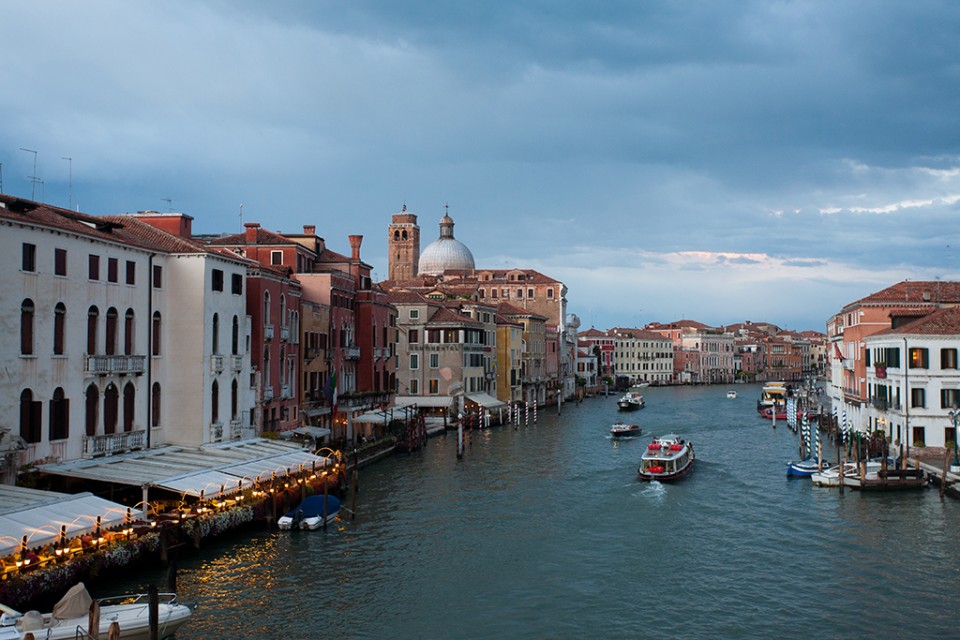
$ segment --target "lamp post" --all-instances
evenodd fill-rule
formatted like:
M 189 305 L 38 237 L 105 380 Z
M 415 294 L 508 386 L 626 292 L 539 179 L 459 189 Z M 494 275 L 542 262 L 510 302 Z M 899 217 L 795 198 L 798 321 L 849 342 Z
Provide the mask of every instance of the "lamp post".
M 953 409 L 947 413 L 953 424 L 954 432 L 954 459 L 953 464 L 950 471 L 955 473 L 960 472 L 960 456 L 958 456 L 958 434 L 958 421 L 960 421 L 960 409 Z

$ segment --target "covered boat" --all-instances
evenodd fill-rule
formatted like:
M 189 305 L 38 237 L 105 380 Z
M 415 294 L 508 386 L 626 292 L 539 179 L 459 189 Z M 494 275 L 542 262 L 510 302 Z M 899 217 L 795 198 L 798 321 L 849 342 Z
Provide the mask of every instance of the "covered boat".
M 615 438 L 632 437 L 638 436 L 642 434 L 642 430 L 640 426 L 636 424 L 629 424 L 619 421 L 612 425 L 610 430 L 611 436 Z
M 618 401 L 618 406 L 620 410 L 629 411 L 643 408 L 646 405 L 642 394 L 635 390 L 628 390 Z
M 790 478 L 808 478 L 830 466 L 829 461 L 822 461 L 812 458 L 807 458 L 798 462 L 791 461 L 787 465 L 786 476 Z
M 646 481 L 658 480 L 662 482 L 675 480 L 683 477 L 692 470 L 695 459 L 695 454 L 693 445 L 675 434 L 668 434 L 654 439 L 648 446 L 642 457 L 638 473 L 639 479 Z
M 36 611 L 21 613 L 0 604 L 0 640 L 20 640 L 29 634 L 38 639 L 50 640 L 86 638 L 90 620 L 90 610 L 93 600 L 82 582 L 69 589 L 49 614 L 42 614 Z M 123 640 L 147 640 L 151 638 L 148 594 L 137 594 L 111 597 L 99 600 L 99 637 L 106 638 L 112 624 L 116 622 L 120 630 L 119 638 Z M 158 618 L 158 637 L 171 637 L 192 615 L 192 608 L 178 602 L 175 594 L 163 593 L 159 595 Z
M 315 530 L 335 519 L 340 508 L 340 500 L 335 496 L 327 495 L 325 503 L 323 495 L 308 496 L 298 507 L 288 512 L 278 520 L 278 527 L 282 530 L 300 529 Z

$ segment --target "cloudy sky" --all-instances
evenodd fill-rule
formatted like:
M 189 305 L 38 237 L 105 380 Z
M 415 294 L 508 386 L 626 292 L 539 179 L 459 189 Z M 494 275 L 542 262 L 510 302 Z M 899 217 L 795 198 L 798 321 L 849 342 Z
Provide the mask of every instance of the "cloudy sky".
M 589 327 L 629 326 L 688 318 L 712 324 L 764 319 L 792 329 L 824 329 L 825 319 L 842 305 L 903 279 L 957 279 L 960 268 L 960 4 L 952 0 L 866 1 L 460 1 L 268 2 L 209 0 L 170 2 L 0 0 L 4 55 L 0 69 L 0 157 L 3 192 L 95 214 L 174 210 L 193 215 L 195 233 L 232 233 L 254 220 L 280 233 L 314 223 L 330 248 L 348 254 L 347 234 L 365 235 L 362 255 L 382 280 L 386 275 L 386 227 L 403 205 L 418 215 L 425 245 L 436 237 L 445 205 L 456 222 L 455 236 L 470 247 L 479 267 L 530 267 L 566 282 L 570 309 Z

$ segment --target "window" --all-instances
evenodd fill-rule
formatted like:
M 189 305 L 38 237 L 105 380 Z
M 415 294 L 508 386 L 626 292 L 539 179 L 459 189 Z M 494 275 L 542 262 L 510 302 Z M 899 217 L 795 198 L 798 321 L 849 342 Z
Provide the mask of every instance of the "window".
M 107 276 L 108 282 L 113 283 L 118 283 L 118 258 L 108 258 L 108 272 Z
M 69 400 L 65 398 L 64 392 L 61 387 L 57 387 L 50 402 L 49 411 L 49 441 L 69 439 Z
M 419 319 L 420 315 L 419 309 L 410 309 L 409 312 L 409 319 L 413 320 L 414 319 Z
M 212 331 L 212 354 L 219 354 L 219 316 L 216 312 L 213 316 Z
M 161 315 L 159 312 L 155 311 L 152 319 L 151 356 L 160 356 L 161 338 Z
M 271 265 L 283 265 L 283 252 L 278 250 L 272 250 L 271 253 Z
M 410 369 L 415 370 L 419 369 L 419 354 L 415 353 L 410 353 Z
M 24 389 L 20 396 L 20 436 L 28 443 L 39 443 L 41 440 L 42 403 L 38 401 L 33 401 L 33 392 L 29 389 Z
M 941 350 L 941 369 L 958 369 L 957 348 L 945 348 Z
M 36 272 L 36 245 L 29 243 L 22 243 L 22 271 L 27 272 Z
M 517 289 L 516 292 L 516 298 L 519 299 L 523 299 L 523 289 Z
M 135 314 L 132 309 L 128 309 L 125 315 L 124 338 L 124 355 L 131 355 L 134 353 L 135 333 Z
M 91 306 L 88 310 L 87 337 L 87 355 L 95 355 L 97 352 L 97 346 L 98 328 L 99 312 L 96 306 Z
M 925 445 L 925 427 L 912 427 L 912 439 L 913 437 L 912 445 L 916 447 L 923 446 Z
M 130 432 L 133 430 L 135 414 L 135 389 L 133 383 L 129 382 L 124 386 L 123 397 L 123 432 Z
M 913 388 L 910 393 L 911 395 L 911 408 L 925 408 L 925 388 Z
M 439 394 L 439 379 L 429 379 L 429 394 Z
M 89 254 L 88 263 L 88 278 L 91 280 L 99 280 L 100 276 L 100 259 L 98 255 Z
M 960 390 L 956 389 L 941 389 L 941 408 L 947 409 L 952 408 L 960 408 Z
M 95 436 L 97 431 L 99 400 L 99 392 L 96 386 L 92 384 L 87 387 L 85 394 L 85 430 L 87 436 Z
M 485 298 L 485 289 L 479 289 L 478 291 L 480 300 Z
M 215 291 L 222 292 L 223 290 L 224 279 L 223 278 L 224 274 L 222 270 L 218 269 L 212 269 L 212 290 Z
M 238 381 L 234 379 L 231 385 L 231 420 L 234 421 L 238 419 Z
M 554 289 L 552 288 L 547 288 L 546 293 L 547 300 L 548 299 L 553 299 L 554 297 Z
M 231 349 L 231 355 L 239 355 L 239 320 L 236 314 L 233 318 L 232 326 Z
M 126 284 L 131 285 L 135 285 L 136 281 L 136 262 L 127 260 L 126 263 Z
M 501 292 L 501 298 L 504 299 L 509 299 L 509 290 L 505 288 L 502 288 L 500 294 Z
M 103 406 L 104 434 L 115 434 L 117 429 L 119 410 L 119 392 L 115 384 L 112 383 L 107 386 L 104 393 Z
M 21 355 L 32 355 L 34 352 L 34 320 L 35 310 L 34 303 L 29 299 L 24 299 L 21 305 L 21 331 L 20 335 L 21 341 Z
M 64 355 L 66 316 L 66 306 L 62 303 L 58 303 L 55 308 L 54 329 L 54 355 Z
M 929 368 L 928 353 L 928 348 L 909 348 L 909 368 Z
M 159 383 L 154 382 L 151 393 L 151 426 L 156 427 L 161 425 L 161 387 Z
M 527 298 L 532 300 L 535 296 L 534 295 L 535 290 L 532 288 L 528 288 L 527 293 Z
M 410 329 L 408 332 L 408 342 L 411 344 L 415 344 L 419 342 L 419 329 Z
M 231 290 L 232 294 L 237 295 L 243 295 L 243 276 L 240 274 L 232 274 L 231 279 Z
M 54 273 L 58 276 L 67 276 L 67 250 L 57 248 L 54 252 Z
M 431 369 L 435 369 L 439 368 L 439 353 L 430 353 L 429 356 L 429 365 Z
M 211 389 L 211 422 L 215 424 L 219 422 L 219 386 L 218 381 L 214 380 Z
M 112 307 L 108 309 L 106 316 L 106 327 L 105 350 L 105 355 L 115 355 L 117 351 L 118 315 L 118 311 Z
M 415 395 L 419 394 L 419 381 L 416 379 L 412 379 L 410 382 L 409 388 L 411 395 Z
M 153 265 L 152 274 L 153 288 L 158 289 L 162 288 L 163 275 L 163 271 L 162 266 L 158 265 Z

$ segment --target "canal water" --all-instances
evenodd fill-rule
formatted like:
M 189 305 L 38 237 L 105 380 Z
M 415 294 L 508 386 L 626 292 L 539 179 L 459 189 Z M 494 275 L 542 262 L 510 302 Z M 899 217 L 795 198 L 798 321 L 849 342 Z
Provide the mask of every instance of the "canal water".
M 325 532 L 261 532 L 229 535 L 180 561 L 180 597 L 198 602 L 199 610 L 177 638 L 397 638 L 758 638 L 797 636 L 823 638 L 959 638 L 960 504 L 931 490 L 896 494 L 864 494 L 812 487 L 808 480 L 786 480 L 785 463 L 797 455 L 797 437 L 782 424 L 775 430 L 754 411 L 760 386 L 737 385 L 738 399 L 727 399 L 725 387 L 648 388 L 645 409 L 629 415 L 643 426 L 643 437 L 624 441 L 610 440 L 607 429 L 621 415 L 614 396 L 540 410 L 536 425 L 496 428 L 473 434 L 462 461 L 457 461 L 455 433 L 432 439 L 423 452 L 399 455 L 361 470 L 357 514 Z M 694 443 L 698 458 L 694 473 L 675 485 L 643 484 L 634 478 L 638 462 L 651 434 L 676 432 Z M 123 587 L 131 590 L 164 582 L 160 571 L 131 576 Z

